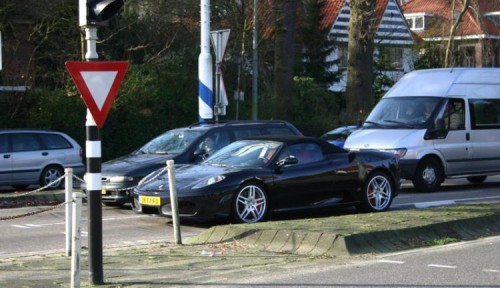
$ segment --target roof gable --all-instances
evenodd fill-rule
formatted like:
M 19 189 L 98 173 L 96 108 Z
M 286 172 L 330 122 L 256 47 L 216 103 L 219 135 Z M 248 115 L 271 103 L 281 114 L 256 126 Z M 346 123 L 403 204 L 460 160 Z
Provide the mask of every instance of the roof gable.
M 377 0 L 375 13 L 377 29 L 375 37 L 375 43 L 385 45 L 395 45 L 399 46 L 412 45 L 413 41 L 412 35 L 407 25 L 401 10 L 396 0 Z M 346 0 L 330 0 L 326 8 L 325 25 L 331 26 L 330 32 L 329 36 L 334 38 L 340 42 L 348 42 L 348 31 L 350 15 L 350 7 Z

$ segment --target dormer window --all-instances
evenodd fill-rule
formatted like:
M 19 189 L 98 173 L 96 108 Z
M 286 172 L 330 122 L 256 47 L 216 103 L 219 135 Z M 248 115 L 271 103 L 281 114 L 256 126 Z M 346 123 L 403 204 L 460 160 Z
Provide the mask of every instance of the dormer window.
M 426 24 L 426 20 L 427 18 L 427 22 L 430 16 L 423 13 L 419 13 L 417 14 L 406 14 L 404 15 L 408 24 L 409 28 L 414 31 L 425 30 Z

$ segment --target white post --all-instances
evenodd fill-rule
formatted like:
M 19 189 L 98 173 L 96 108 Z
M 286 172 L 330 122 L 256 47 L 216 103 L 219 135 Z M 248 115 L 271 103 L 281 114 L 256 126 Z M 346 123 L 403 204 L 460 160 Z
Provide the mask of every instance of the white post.
M 179 223 L 178 206 L 177 199 L 176 185 L 174 169 L 174 160 L 166 160 L 167 166 L 169 185 L 170 195 L 172 214 L 173 223 L 175 242 L 177 244 L 182 244 L 180 228 Z
M 71 288 L 80 288 L 80 270 L 81 248 L 81 216 L 82 202 L 83 194 L 80 192 L 74 192 L 73 195 L 73 212 L 74 214 L 72 218 L 73 222 L 72 229 L 72 250 L 71 273 Z
M 65 168 L 65 204 L 66 202 L 65 209 L 65 214 L 66 220 L 65 224 L 66 244 L 66 256 L 71 256 L 71 252 L 72 224 L 72 206 L 70 203 L 72 199 L 73 177 L 73 168 Z

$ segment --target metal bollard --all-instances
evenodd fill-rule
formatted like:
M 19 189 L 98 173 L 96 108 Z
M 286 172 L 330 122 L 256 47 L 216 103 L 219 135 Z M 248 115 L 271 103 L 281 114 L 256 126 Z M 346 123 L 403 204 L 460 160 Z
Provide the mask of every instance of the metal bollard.
M 83 193 L 79 192 L 75 192 L 73 195 L 73 200 L 72 207 L 73 205 L 72 230 L 72 250 L 71 273 L 71 288 L 80 288 L 80 270 L 81 248 L 81 217 L 82 203 Z
M 174 232 L 175 242 L 177 244 L 182 244 L 180 228 L 179 223 L 178 206 L 177 199 L 176 185 L 174 169 L 174 160 L 166 160 L 168 175 L 169 182 L 170 198 L 171 202 L 172 216 Z
M 73 168 L 65 168 L 65 204 L 66 202 L 65 209 L 65 216 L 66 220 L 65 224 L 66 246 L 65 245 L 66 252 L 66 256 L 71 256 L 71 250 L 72 226 L 71 228 L 72 222 L 71 218 L 72 216 L 72 205 L 70 204 L 72 199 L 73 177 Z

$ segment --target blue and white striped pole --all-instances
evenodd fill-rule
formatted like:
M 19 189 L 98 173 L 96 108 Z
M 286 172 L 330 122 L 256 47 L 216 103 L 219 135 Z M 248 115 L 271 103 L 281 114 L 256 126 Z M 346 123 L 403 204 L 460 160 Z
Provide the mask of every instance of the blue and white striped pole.
M 205 119 L 213 119 L 213 81 L 212 58 L 210 51 L 210 0 L 201 0 L 201 51 L 199 57 L 199 121 L 203 123 Z

